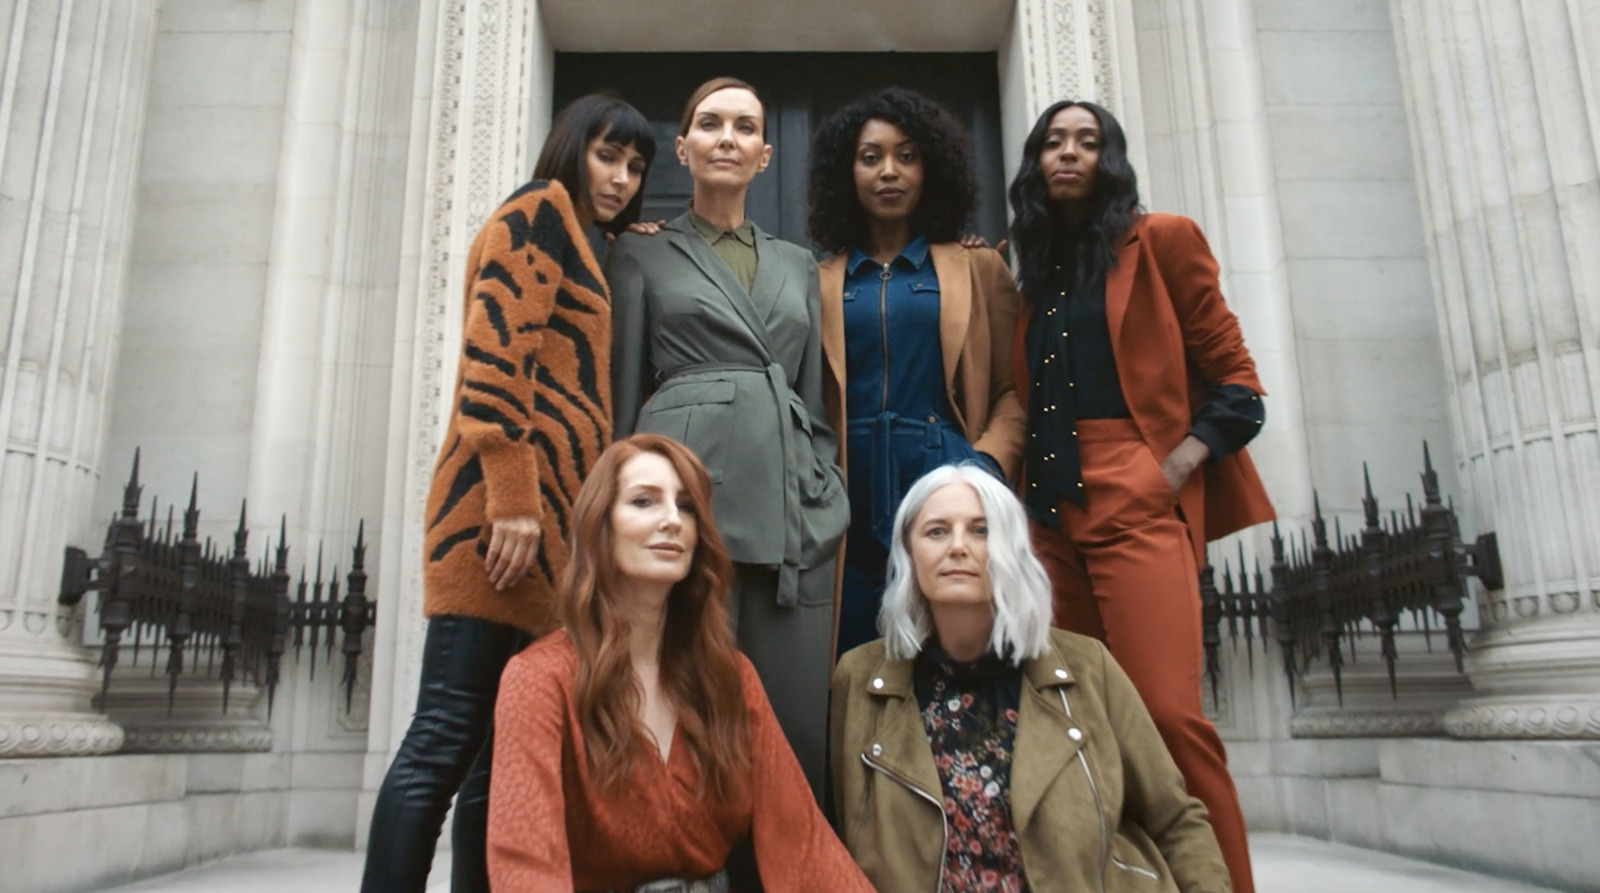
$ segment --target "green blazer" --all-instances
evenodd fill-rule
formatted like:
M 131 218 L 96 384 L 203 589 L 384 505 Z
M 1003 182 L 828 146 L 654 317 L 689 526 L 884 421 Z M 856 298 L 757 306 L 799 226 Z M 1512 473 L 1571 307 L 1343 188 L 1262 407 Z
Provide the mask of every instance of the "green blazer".
M 734 561 L 779 569 L 779 603 L 795 604 L 799 571 L 819 566 L 834 557 L 850 515 L 837 463 L 838 442 L 825 420 L 818 267 L 808 251 L 756 229 L 757 273 L 749 292 L 684 216 L 667 224 L 657 236 L 622 234 L 612 246 L 606 269 L 613 310 L 612 377 L 615 439 L 643 431 L 667 435 L 691 447 L 706 466 L 714 483 L 713 506 L 717 527 Z

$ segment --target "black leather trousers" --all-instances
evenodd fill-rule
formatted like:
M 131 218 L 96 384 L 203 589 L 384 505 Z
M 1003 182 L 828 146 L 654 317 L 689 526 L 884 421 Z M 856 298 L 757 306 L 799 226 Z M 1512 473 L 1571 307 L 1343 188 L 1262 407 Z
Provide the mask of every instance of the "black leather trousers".
M 452 893 L 489 893 L 485 851 L 492 742 L 492 719 L 501 673 L 509 659 L 529 642 L 528 635 L 513 627 L 465 616 L 440 616 L 430 619 L 424 646 L 419 693 L 414 718 L 378 792 L 368 845 L 361 893 L 424 893 L 439 834 L 453 796 L 457 797 L 452 833 Z

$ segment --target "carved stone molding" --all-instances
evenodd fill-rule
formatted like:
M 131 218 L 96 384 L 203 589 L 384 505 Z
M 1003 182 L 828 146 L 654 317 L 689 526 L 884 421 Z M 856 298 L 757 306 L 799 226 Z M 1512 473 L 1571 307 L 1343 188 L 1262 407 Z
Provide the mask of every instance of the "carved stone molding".
M 1298 712 L 1289 722 L 1292 737 L 1301 738 L 1380 737 L 1409 737 L 1442 736 L 1445 732 L 1441 709 L 1343 710 L 1336 708 L 1321 708 Z
M 416 330 L 411 389 L 411 422 L 402 519 L 401 582 L 392 610 L 396 621 L 394 664 L 381 683 L 391 688 L 393 705 L 409 705 L 414 701 L 426 626 L 422 613 L 423 523 L 428 490 L 439 447 L 457 350 L 451 320 L 459 317 L 462 277 L 468 244 L 499 202 L 530 175 L 524 164 L 531 91 L 550 87 L 533 83 L 531 42 L 537 10 L 537 0 L 439 0 L 429 145 L 423 209 L 420 274 L 415 310 Z M 403 730 L 410 709 L 395 707 L 387 718 L 391 732 Z
M 1452 737 L 1469 739 L 1600 739 L 1600 700 L 1576 698 L 1549 698 L 1525 701 L 1488 702 L 1478 701 L 1464 703 L 1444 716 L 1444 728 Z
M 146 725 L 130 725 L 124 729 L 123 753 L 188 753 L 264 752 L 272 750 L 273 736 L 270 728 L 259 722 L 218 722 L 157 723 Z
M 1064 99 L 1090 99 L 1116 112 L 1118 107 L 1114 22 L 1109 0 L 1022 0 L 1018 7 L 1027 62 L 1029 115 L 1037 114 L 1053 102 Z
M 21 715 L 0 713 L 0 759 L 23 757 L 86 756 L 116 752 L 125 740 L 123 729 L 105 717 L 92 714 L 59 714 Z

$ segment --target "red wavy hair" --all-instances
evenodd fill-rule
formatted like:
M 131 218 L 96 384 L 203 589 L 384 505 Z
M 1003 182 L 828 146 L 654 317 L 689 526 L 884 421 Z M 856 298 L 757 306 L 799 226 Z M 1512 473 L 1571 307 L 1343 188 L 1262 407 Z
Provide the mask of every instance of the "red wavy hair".
M 654 754 L 639 716 L 642 695 L 632 669 L 628 624 L 611 600 L 617 581 L 610 516 L 618 496 L 620 470 L 629 460 L 645 452 L 666 458 L 676 470 L 697 520 L 697 543 L 688 575 L 670 590 L 660 656 L 659 684 L 673 702 L 688 753 L 706 785 L 701 790 L 725 800 L 748 795 L 749 731 L 736 648 L 725 605 L 733 568 L 712 517 L 710 476 L 691 450 L 668 437 L 639 433 L 606 448 L 587 477 L 574 504 L 569 560 L 557 583 L 565 627 L 577 653 L 576 706 L 590 769 L 602 788 L 615 791 L 631 778 L 641 754 Z

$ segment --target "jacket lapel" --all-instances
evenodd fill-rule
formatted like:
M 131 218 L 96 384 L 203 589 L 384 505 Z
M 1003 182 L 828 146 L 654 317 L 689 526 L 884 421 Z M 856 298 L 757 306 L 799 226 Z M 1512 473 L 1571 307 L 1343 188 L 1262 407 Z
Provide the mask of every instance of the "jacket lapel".
M 1072 697 L 1075 680 L 1058 651 L 1052 648 L 1044 657 L 1025 662 L 1019 712 L 1013 749 L 1015 755 L 1010 784 L 1013 822 L 1019 836 L 1025 830 L 1044 796 L 1059 775 L 1069 767 L 1088 740 L 1089 730 L 1069 716 L 1062 706 L 1062 696 Z
M 871 740 L 862 754 L 849 756 L 850 760 L 866 758 L 943 803 L 943 789 L 914 691 L 912 677 L 913 661 L 885 659 L 863 684 L 873 700 L 883 705 Z
M 841 397 L 845 392 L 845 340 L 842 303 L 843 291 L 848 254 L 836 254 L 819 263 L 819 271 L 821 295 L 822 346 L 828 367 Z
M 945 391 L 947 395 L 953 394 L 956 370 L 967 335 L 971 317 L 972 287 L 969 252 L 952 243 L 933 244 L 930 249 L 940 290 L 940 333 Z M 964 428 L 966 422 L 962 408 L 957 401 L 952 400 L 951 405 L 958 417 L 957 422 Z
M 1118 252 L 1116 265 L 1107 275 L 1105 287 L 1105 300 L 1108 328 L 1114 356 L 1120 356 L 1121 352 L 1116 349 L 1120 342 L 1120 335 L 1130 302 L 1137 271 L 1140 251 L 1139 238 L 1139 228 L 1137 224 L 1130 232 L 1125 242 Z
M 728 267 L 705 240 L 693 228 L 685 214 L 664 226 L 669 242 L 693 261 L 707 278 L 723 292 L 733 310 L 745 324 L 756 341 L 770 354 L 767 344 L 767 325 L 763 314 L 758 313 L 749 295 Z M 758 263 L 756 286 L 762 285 L 761 270 L 762 266 L 777 266 L 771 263 L 765 265 Z M 769 275 L 782 276 L 780 271 Z M 758 236 L 757 245 L 762 242 Z
M 748 296 L 753 308 L 764 327 L 786 283 L 787 277 L 786 265 L 779 263 L 774 250 L 776 239 L 759 228 L 752 221 L 758 262 L 755 277 Z

